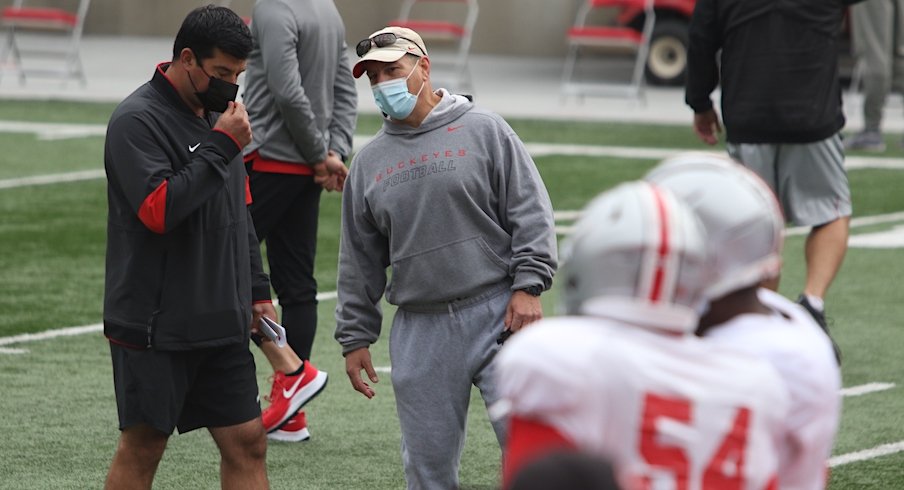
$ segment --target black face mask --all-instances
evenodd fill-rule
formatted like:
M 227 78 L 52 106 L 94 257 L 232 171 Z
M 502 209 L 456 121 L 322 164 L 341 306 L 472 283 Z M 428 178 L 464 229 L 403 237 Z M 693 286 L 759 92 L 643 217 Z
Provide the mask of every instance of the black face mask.
M 235 100 L 240 86 L 211 76 L 201 67 L 202 71 L 209 77 L 209 84 L 207 90 L 203 92 L 198 92 L 189 72 L 189 78 L 196 91 L 195 93 L 202 105 L 207 111 L 220 113 L 225 112 L 228 107 L 228 102 Z

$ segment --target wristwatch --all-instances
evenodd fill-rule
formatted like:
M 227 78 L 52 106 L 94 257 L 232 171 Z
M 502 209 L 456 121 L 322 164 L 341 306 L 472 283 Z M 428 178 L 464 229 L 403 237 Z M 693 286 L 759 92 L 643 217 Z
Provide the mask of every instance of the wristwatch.
M 543 291 L 542 286 L 536 285 L 532 285 L 518 290 L 523 291 L 532 296 L 536 297 L 540 296 Z

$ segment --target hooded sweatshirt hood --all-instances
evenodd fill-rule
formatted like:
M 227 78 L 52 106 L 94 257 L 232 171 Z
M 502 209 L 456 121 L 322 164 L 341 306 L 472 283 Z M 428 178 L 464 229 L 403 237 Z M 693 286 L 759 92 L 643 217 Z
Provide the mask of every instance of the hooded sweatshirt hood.
M 474 104 L 468 98 L 461 95 L 452 94 L 442 87 L 435 92 L 442 97 L 440 101 L 426 117 L 417 128 L 399 122 L 384 118 L 383 128 L 386 133 L 394 135 L 415 135 L 431 131 L 455 120 L 473 108 Z

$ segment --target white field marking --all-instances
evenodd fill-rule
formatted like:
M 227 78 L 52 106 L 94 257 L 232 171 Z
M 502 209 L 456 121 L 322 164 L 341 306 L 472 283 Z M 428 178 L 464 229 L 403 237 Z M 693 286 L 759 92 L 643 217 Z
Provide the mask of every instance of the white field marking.
M 894 383 L 874 382 L 861 385 L 844 388 L 839 391 L 842 396 L 850 397 L 861 396 L 867 394 L 888 390 L 893 388 L 896 386 Z
M 897 212 L 892 213 L 852 218 L 850 224 L 851 228 L 874 225 L 878 224 L 891 223 L 899 221 L 904 221 L 904 212 Z M 801 227 L 796 227 L 785 229 L 785 236 L 794 236 L 805 235 L 809 233 L 811 228 L 803 226 Z
M 897 158 L 865 157 L 845 157 L 845 168 L 850 169 L 862 169 L 866 168 L 883 169 L 904 169 L 904 160 Z
M 102 324 L 94 324 L 85 326 L 52 329 L 37 333 L 33 333 L 22 334 L 6 337 L 0 337 L 0 346 L 45 340 L 54 338 L 100 332 L 103 328 Z M 4 348 L 0 347 L 0 354 L 24 354 L 28 352 L 28 349 L 8 348 Z
M 661 148 L 625 147 L 617 146 L 587 145 L 538 143 L 524 143 L 528 151 L 533 157 L 540 157 L 557 155 L 570 156 L 610 157 L 651 160 L 660 160 L 680 153 L 687 152 L 688 150 Z
M 557 155 L 572 156 L 585 156 L 608 157 L 653 160 L 661 160 L 682 153 L 686 153 L 700 150 L 694 150 L 670 148 L 651 148 L 593 145 L 554 144 L 540 143 L 525 143 L 528 152 L 534 157 Z M 845 167 L 849 169 L 875 168 L 892 169 L 904 169 L 904 159 L 898 158 L 866 157 L 845 157 Z
M 92 124 L 50 123 L 29 122 L 21 121 L 0 121 L 0 132 L 7 133 L 16 133 L 35 134 L 40 139 L 49 140 L 71 138 L 80 138 L 90 136 L 104 136 L 106 132 L 106 125 Z
M 872 233 L 859 234 L 850 236 L 848 243 L 849 247 L 883 249 L 904 248 L 904 225 L 898 225 L 889 230 Z
M 376 366 L 375 368 L 374 366 L 374 371 L 380 373 L 391 373 L 391 367 L 389 366 Z
M 50 339 L 60 337 L 71 336 L 99 332 L 103 330 L 103 324 L 95 324 L 86 326 L 59 328 L 47 330 L 42 332 L 31 334 L 22 334 L 6 337 L 0 337 L 0 354 L 21 354 L 29 352 L 25 349 L 7 348 L 1 347 L 7 345 L 24 343 Z M 316 297 L 318 301 L 325 301 L 337 298 L 337 291 L 330 291 L 328 292 L 318 293 Z M 273 304 L 278 304 L 276 300 Z
M 904 451 L 904 441 L 897 442 L 882 445 L 872 448 L 832 457 L 828 461 L 829 467 L 835 467 L 856 462 L 874 459 L 879 457 L 898 453 Z
M 582 211 L 578 210 L 566 210 L 562 211 L 554 211 L 554 221 L 570 221 L 577 220 L 582 215 Z
M 94 170 L 88 170 L 55 174 L 50 174 L 0 180 L 0 189 L 37 185 L 41 185 L 88 180 L 93 180 L 106 177 L 104 169 L 96 169 Z

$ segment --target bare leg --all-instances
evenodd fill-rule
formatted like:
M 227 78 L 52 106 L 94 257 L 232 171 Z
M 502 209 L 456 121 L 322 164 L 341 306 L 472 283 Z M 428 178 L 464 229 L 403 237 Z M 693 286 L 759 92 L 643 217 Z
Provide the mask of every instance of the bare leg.
M 209 428 L 209 430 L 219 449 L 221 456 L 220 472 L 221 476 L 221 489 L 269 489 L 266 467 L 266 453 L 267 445 L 266 436 L 260 418 L 256 418 L 248 422 L 228 427 Z
M 260 343 L 260 348 L 275 371 L 279 371 L 285 373 L 290 373 L 296 371 L 301 367 L 302 361 L 296 353 L 287 344 L 284 348 L 280 348 L 270 341 L 265 341 Z
M 154 476 L 165 449 L 169 436 L 147 425 L 142 424 L 124 429 L 121 432 L 118 446 L 109 470 L 105 485 L 105 489 L 151 489 Z
M 808 295 L 823 298 L 841 266 L 846 252 L 849 232 L 850 217 L 844 217 L 812 229 L 806 240 L 805 249 L 805 254 L 807 269 L 804 293 Z

